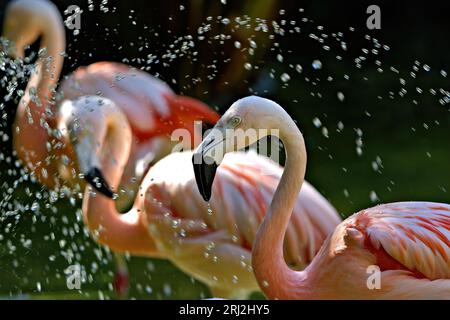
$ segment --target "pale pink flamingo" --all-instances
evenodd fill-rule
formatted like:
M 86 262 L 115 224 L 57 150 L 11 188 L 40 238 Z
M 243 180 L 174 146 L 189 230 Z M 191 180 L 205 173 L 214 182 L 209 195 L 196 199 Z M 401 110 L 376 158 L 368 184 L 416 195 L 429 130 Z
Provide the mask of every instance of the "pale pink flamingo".
M 188 274 L 208 285 L 216 297 L 244 297 L 258 288 L 251 266 L 251 250 L 256 232 L 281 175 L 282 168 L 268 158 L 252 153 L 232 153 L 224 160 L 224 164 L 217 173 L 216 182 L 213 192 L 215 198 L 208 206 L 197 191 L 194 172 L 190 163 L 192 152 L 173 153 L 157 162 L 146 174 L 133 207 L 129 212 L 121 215 L 117 211 L 110 186 L 117 190 L 130 147 L 131 130 L 118 110 L 109 112 L 108 120 L 96 123 L 98 117 L 91 117 L 92 123 L 77 130 L 69 130 L 73 136 L 81 168 L 90 182 L 99 192 L 94 193 L 87 188 L 84 196 L 83 209 L 85 222 L 98 242 L 108 246 L 114 251 L 168 259 Z M 295 268 L 303 269 L 315 255 L 326 237 L 341 220 L 331 205 L 310 184 L 306 183 L 296 202 L 291 223 L 284 244 L 284 250 L 287 261 Z M 89 127 L 95 128 L 95 132 L 84 132 Z
M 82 127 L 91 117 L 106 118 L 104 114 L 108 108 L 113 108 L 111 100 L 123 111 L 132 131 L 132 143 L 127 164 L 122 176 L 119 197 L 116 204 L 120 211 L 127 211 L 132 204 L 137 188 L 149 165 L 171 151 L 173 144 L 169 136 L 176 128 L 186 128 L 193 136 L 194 120 L 201 120 L 212 125 L 218 118 L 218 114 L 199 101 L 185 96 L 177 96 L 164 82 L 141 71 L 119 63 L 109 62 L 100 62 L 79 68 L 60 84 L 57 92 L 55 92 L 62 67 L 65 47 L 65 34 L 62 18 L 56 7 L 51 2 L 43 0 L 17 0 L 11 2 L 7 8 L 2 36 L 11 41 L 10 52 L 13 57 L 23 57 L 25 47 L 41 37 L 41 49 L 35 72 L 30 78 L 26 91 L 19 104 L 13 128 L 13 145 L 18 157 L 39 181 L 51 188 L 60 188 L 63 184 L 79 190 L 84 190 L 84 180 L 78 177 L 78 163 L 68 135 L 66 118 L 71 116 L 73 109 L 81 108 L 76 121 Z M 122 257 L 116 256 L 119 263 L 118 283 L 126 281 L 126 269 Z M 78 98 L 88 96 L 87 101 Z
M 292 270 L 288 265 L 283 247 L 283 239 L 288 234 L 293 207 L 298 206 L 297 195 L 304 187 L 304 177 L 306 169 L 306 150 L 303 137 L 293 120 L 278 104 L 268 99 L 252 96 L 236 101 L 218 122 L 211 135 L 207 136 L 195 153 L 197 160 L 194 164 L 197 171 L 199 189 L 207 200 L 210 196 L 210 190 L 216 168 L 225 153 L 233 151 L 234 129 L 278 129 L 280 138 L 284 144 L 287 158 L 285 168 L 264 219 L 257 233 L 252 256 L 253 269 L 262 291 L 271 299 L 450 299 L 450 205 L 428 202 L 402 202 L 385 204 L 360 211 L 340 223 L 328 238 L 309 266 L 303 271 Z M 369 277 L 379 268 L 380 286 L 372 286 Z M 232 132 L 224 135 L 227 128 Z M 263 134 L 257 138 L 262 138 L 265 131 L 259 131 Z

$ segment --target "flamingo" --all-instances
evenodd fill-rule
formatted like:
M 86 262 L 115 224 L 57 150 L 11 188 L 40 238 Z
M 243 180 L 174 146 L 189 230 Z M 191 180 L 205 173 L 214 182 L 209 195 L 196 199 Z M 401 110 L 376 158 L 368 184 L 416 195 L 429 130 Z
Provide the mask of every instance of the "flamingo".
M 108 112 L 108 121 L 99 121 L 97 117 L 92 117 L 90 125 L 69 129 L 73 139 L 81 170 L 94 189 L 86 188 L 83 203 L 84 220 L 95 240 L 117 252 L 127 252 L 136 255 L 168 259 L 183 271 L 209 286 L 215 297 L 242 298 L 259 288 L 251 268 L 251 250 L 256 231 L 282 172 L 281 167 L 268 158 L 258 155 L 254 152 L 229 154 L 218 173 L 213 193 L 217 198 L 207 205 L 197 190 L 194 172 L 190 163 L 193 153 L 188 151 L 172 153 L 159 161 L 149 169 L 139 189 L 139 193 L 131 210 L 121 215 L 117 211 L 114 200 L 122 172 L 127 161 L 132 133 L 127 122 L 122 120 L 120 109 L 116 108 L 115 112 Z M 339 215 L 323 196 L 306 182 L 294 207 L 293 217 L 284 244 L 285 257 L 293 267 L 302 269 L 311 261 L 326 237 L 340 221 Z M 86 132 L 89 127 L 96 130 Z M 67 124 L 73 122 L 67 118 Z M 73 112 L 80 112 L 80 107 Z
M 200 101 L 184 96 L 177 96 L 166 83 L 141 71 L 120 63 L 112 62 L 98 62 L 85 67 L 80 67 L 62 81 L 57 92 L 55 91 L 63 64 L 65 45 L 65 36 L 62 18 L 55 5 L 46 0 L 17 0 L 10 3 L 6 11 L 3 37 L 11 41 L 9 52 L 14 57 L 23 57 L 24 48 L 41 37 L 41 49 L 36 71 L 29 80 L 26 91 L 19 104 L 13 128 L 13 144 L 19 158 L 35 175 L 39 182 L 53 188 L 58 187 L 62 184 L 61 180 L 72 186 L 80 184 L 83 191 L 83 180 L 78 179 L 76 172 L 77 163 L 69 141 L 62 141 L 60 129 L 64 130 L 65 111 L 60 107 L 64 101 L 72 101 L 75 105 L 78 98 L 85 96 L 100 96 L 111 100 L 124 112 L 133 132 L 132 147 L 130 158 L 121 181 L 123 189 L 129 191 L 120 194 L 124 209 L 134 200 L 134 193 L 130 191 L 136 189 L 148 165 L 168 153 L 173 146 L 169 136 L 176 128 L 187 128 L 192 134 L 194 130 L 193 120 L 201 120 L 212 125 L 218 118 L 218 114 Z M 91 104 L 96 112 L 102 112 L 102 107 Z M 82 126 L 84 120 L 80 117 L 79 122 Z
M 279 137 L 284 144 L 287 158 L 285 168 L 264 219 L 257 232 L 252 255 L 252 263 L 256 278 L 264 294 L 271 299 L 450 299 L 450 205 L 430 202 L 401 202 L 385 204 L 360 211 L 340 223 L 327 238 L 320 250 L 306 269 L 301 271 L 291 269 L 286 262 L 286 256 L 283 251 L 283 240 L 289 231 L 289 224 L 299 191 L 303 190 L 307 156 L 303 136 L 292 119 L 282 107 L 273 101 L 255 96 L 251 96 L 236 101 L 217 123 L 213 130 L 196 149 L 194 158 L 199 190 L 207 201 L 211 195 L 210 189 L 214 179 L 214 172 L 226 153 L 234 150 L 233 141 L 236 137 L 237 129 L 279 129 Z M 379 276 L 379 286 L 372 283 L 372 275 Z M 262 138 L 267 131 L 260 131 Z
M 132 204 L 138 187 L 149 165 L 171 151 L 173 144 L 169 136 L 176 128 L 185 128 L 192 134 L 194 130 L 194 120 L 201 120 L 212 125 L 219 118 L 218 114 L 200 101 L 184 96 L 177 96 L 166 83 L 143 72 L 122 64 L 113 62 L 99 62 L 79 68 L 60 83 L 58 92 L 55 91 L 63 64 L 65 45 L 65 36 L 62 18 L 56 7 L 51 2 L 43 0 L 17 0 L 10 3 L 7 8 L 2 36 L 10 41 L 9 54 L 20 59 L 24 54 L 24 48 L 40 37 L 42 40 L 40 45 L 41 49 L 35 73 L 30 77 L 25 94 L 20 101 L 13 126 L 13 146 L 18 157 L 40 183 L 56 189 L 66 184 L 76 190 L 84 190 L 84 180 L 79 178 L 78 163 L 67 130 L 67 119 L 72 117 L 73 110 L 79 108 L 77 122 L 81 127 L 92 117 L 106 119 L 105 112 L 118 106 L 126 116 L 121 119 L 129 123 L 132 131 L 132 143 L 127 164 L 122 176 L 120 190 L 116 205 L 120 211 L 126 211 Z M 126 266 L 122 257 L 117 256 L 118 270 L 115 283 L 125 283 L 119 287 L 126 287 L 127 279 Z

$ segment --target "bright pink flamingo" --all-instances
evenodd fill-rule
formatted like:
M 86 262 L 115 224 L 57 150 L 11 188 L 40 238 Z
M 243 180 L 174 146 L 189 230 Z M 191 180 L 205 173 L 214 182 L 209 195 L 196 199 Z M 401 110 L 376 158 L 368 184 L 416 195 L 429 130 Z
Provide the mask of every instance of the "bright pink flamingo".
M 284 143 L 287 159 L 284 171 L 264 219 L 257 233 L 252 257 L 253 268 L 261 289 L 270 299 L 450 299 L 450 206 L 446 204 L 426 202 L 402 202 L 386 204 L 360 211 L 339 224 L 328 238 L 309 266 L 303 271 L 292 270 L 286 263 L 286 255 L 283 251 L 283 238 L 288 235 L 292 210 L 297 204 L 297 193 L 305 187 L 303 183 L 306 167 L 306 149 L 302 135 L 292 119 L 279 105 L 268 99 L 252 96 L 236 101 L 216 125 L 216 130 L 204 140 L 195 155 L 210 161 L 196 163 L 199 179 L 199 188 L 206 199 L 210 196 L 209 191 L 214 175 L 212 168 L 219 164 L 224 153 L 233 151 L 233 133 L 225 135 L 225 129 L 279 129 L 279 137 Z M 380 269 L 380 288 L 370 286 L 372 271 Z
M 139 189 L 139 195 L 130 211 L 121 215 L 117 211 L 109 185 L 117 189 L 122 174 L 121 169 L 127 161 L 131 132 L 118 109 L 107 113 L 109 119 L 96 123 L 98 117 L 91 117 L 92 123 L 77 130 L 69 130 L 73 135 L 76 151 L 79 155 L 80 165 L 89 181 L 100 193 L 86 190 L 83 205 L 84 220 L 97 241 L 109 247 L 114 251 L 169 259 L 182 270 L 208 285 L 216 297 L 243 297 L 258 288 L 251 266 L 251 250 L 257 229 L 261 221 L 281 175 L 282 169 L 271 160 L 253 153 L 237 153 L 228 155 L 217 174 L 215 186 L 212 191 L 216 198 L 208 206 L 198 192 L 191 164 L 192 152 L 173 153 L 162 159 L 149 169 Z M 310 185 L 306 183 L 295 204 L 292 220 L 284 242 L 284 250 L 287 261 L 295 268 L 304 268 L 315 255 L 326 237 L 341 220 L 331 205 Z M 96 128 L 94 132 L 85 132 L 88 127 Z
M 119 196 L 116 204 L 120 211 L 127 210 L 133 202 L 138 187 L 149 165 L 171 151 L 173 144 L 169 136 L 176 128 L 186 128 L 192 134 L 194 130 L 193 120 L 200 120 L 212 124 L 218 119 L 218 115 L 201 102 L 188 97 L 178 96 L 162 81 L 140 71 L 119 63 L 109 62 L 100 62 L 78 69 L 61 83 L 56 94 L 55 91 L 63 64 L 63 53 L 65 49 L 65 34 L 61 16 L 56 8 L 51 2 L 42 0 L 17 0 L 10 3 L 5 16 L 3 36 L 11 41 L 10 53 L 16 57 L 22 57 L 25 47 L 41 37 L 41 49 L 35 72 L 30 78 L 25 94 L 19 104 L 13 128 L 13 144 L 19 158 L 38 180 L 49 187 L 56 188 L 66 185 L 79 190 L 84 190 L 84 180 L 78 177 L 78 163 L 67 130 L 67 119 L 72 117 L 74 109 L 80 108 L 76 122 L 82 127 L 93 116 L 106 120 L 105 112 L 114 107 L 111 101 L 123 111 L 132 131 L 132 142 L 128 160 L 122 175 Z M 117 256 L 119 263 L 118 283 L 126 283 L 126 269 L 121 257 Z M 85 99 L 79 99 L 84 96 L 90 96 Z

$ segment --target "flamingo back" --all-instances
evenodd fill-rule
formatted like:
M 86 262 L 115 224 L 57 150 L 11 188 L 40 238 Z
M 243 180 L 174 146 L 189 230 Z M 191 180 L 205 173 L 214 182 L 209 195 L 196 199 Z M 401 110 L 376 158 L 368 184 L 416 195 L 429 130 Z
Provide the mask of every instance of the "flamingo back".
M 430 202 L 398 202 L 378 206 L 364 210 L 347 219 L 343 224 L 355 228 L 365 235 L 365 245 L 378 259 L 377 263 L 382 270 L 399 269 L 405 269 L 412 272 L 417 277 L 433 280 L 438 279 L 450 279 L 450 205 Z M 394 263 L 390 260 L 394 259 Z
M 98 62 L 88 66 L 79 68 L 62 82 L 60 88 L 60 99 L 67 99 L 71 100 L 85 95 L 98 95 L 111 99 L 125 113 L 136 139 L 142 142 L 159 135 L 165 135 L 170 136 L 175 129 L 182 128 L 187 129 L 192 137 L 194 132 L 194 120 L 203 121 L 210 124 L 214 124 L 219 119 L 219 115 L 205 104 L 198 100 L 185 96 L 177 96 L 166 83 L 144 72 L 120 63 L 110 62 Z M 193 140 L 189 140 L 189 147 L 192 147 Z
M 110 62 L 98 62 L 88 66 L 79 68 L 73 73 L 61 82 L 60 88 L 61 98 L 71 100 L 81 96 L 92 95 L 99 95 L 108 98 L 116 103 L 125 113 L 133 129 L 138 132 L 149 132 L 153 130 L 157 124 L 156 118 L 169 116 L 170 111 L 164 97 L 174 95 L 174 94 L 168 85 L 162 81 L 138 69 L 133 68 L 120 63 Z

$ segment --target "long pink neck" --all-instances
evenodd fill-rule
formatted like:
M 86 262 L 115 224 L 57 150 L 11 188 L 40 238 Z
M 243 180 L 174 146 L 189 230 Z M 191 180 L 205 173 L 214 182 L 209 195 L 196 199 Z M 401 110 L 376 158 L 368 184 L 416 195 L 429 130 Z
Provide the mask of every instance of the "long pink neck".
M 262 290 L 269 299 L 287 299 L 300 298 L 308 295 L 307 276 L 306 272 L 300 272 L 292 270 L 285 262 L 283 248 L 284 239 L 290 218 L 303 182 L 306 168 L 306 153 L 304 141 L 300 132 L 292 121 L 292 125 L 282 124 L 280 132 L 280 138 L 284 144 L 286 152 L 286 165 L 270 206 L 264 220 L 257 233 L 254 246 L 252 260 L 254 272 L 257 280 Z
M 47 119 L 46 108 L 53 112 L 53 100 L 55 89 L 59 79 L 63 64 L 65 47 L 65 35 L 62 18 L 53 6 L 43 6 L 44 12 L 40 12 L 35 19 L 39 19 L 39 24 L 35 27 L 40 28 L 42 40 L 41 42 L 38 60 L 36 64 L 36 70 L 31 76 L 27 86 L 26 93 L 21 102 L 19 108 L 23 112 L 28 105 L 33 116 L 34 115 L 41 116 Z M 30 92 L 36 92 L 35 98 Z
M 14 146 L 19 158 L 35 173 L 40 182 L 52 187 L 56 184 L 57 169 L 51 165 L 46 165 L 46 160 L 49 151 L 46 146 L 46 142 L 50 140 L 48 129 L 53 129 L 56 125 L 55 117 L 51 115 L 56 113 L 53 98 L 55 88 L 61 72 L 63 61 L 63 53 L 65 49 L 65 37 L 62 20 L 57 11 L 48 10 L 47 6 L 42 7 L 47 11 L 41 13 L 36 19 L 39 17 L 39 26 L 35 26 L 41 29 L 42 37 L 41 48 L 35 71 L 31 76 L 27 86 L 25 94 L 20 101 L 17 112 L 13 129 L 14 139 Z

